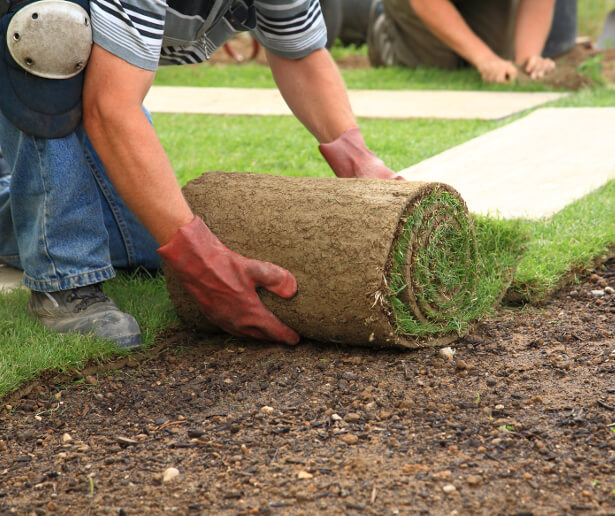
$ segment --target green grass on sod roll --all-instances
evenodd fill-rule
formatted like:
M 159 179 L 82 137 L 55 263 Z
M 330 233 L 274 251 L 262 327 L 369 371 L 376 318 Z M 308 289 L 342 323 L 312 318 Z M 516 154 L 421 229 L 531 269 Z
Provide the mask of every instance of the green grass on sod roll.
M 393 250 L 392 265 L 389 280 L 390 299 L 399 333 L 420 338 L 454 332 L 461 334 L 467 331 L 472 323 L 490 313 L 508 286 L 527 239 L 527 234 L 518 222 L 497 224 L 479 216 L 473 224 L 459 198 L 446 191 L 439 191 L 420 200 L 408 216 Z

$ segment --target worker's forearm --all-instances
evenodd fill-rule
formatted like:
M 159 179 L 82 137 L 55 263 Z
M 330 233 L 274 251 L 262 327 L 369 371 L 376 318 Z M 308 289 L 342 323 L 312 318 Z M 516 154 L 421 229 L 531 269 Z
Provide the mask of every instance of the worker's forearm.
M 494 55 L 492 50 L 472 31 L 454 5 L 448 0 L 409 0 L 411 6 L 417 15 L 436 37 L 457 54 L 478 68 L 480 62 L 490 56 Z
M 347 130 L 357 126 L 350 104 L 344 83 L 338 69 L 327 50 L 323 49 L 314 52 L 304 58 L 296 60 L 282 58 L 268 51 L 267 56 L 274 77 L 280 91 L 291 110 L 320 143 L 327 143 L 334 140 Z
M 555 0 L 521 0 L 518 10 L 515 28 L 515 62 L 522 67 L 530 57 L 541 55 L 551 27 Z
M 110 57 L 100 47 L 94 46 L 84 86 L 84 127 L 105 168 L 112 183 L 129 208 L 153 235 L 161 245 L 169 241 L 180 227 L 190 222 L 193 216 L 182 194 L 170 163 L 154 130 L 141 108 L 142 95 L 127 94 L 117 86 L 119 80 L 138 82 L 142 76 L 134 69 L 128 73 L 136 73 L 137 77 L 129 75 L 114 76 L 112 69 L 106 77 L 98 72 L 105 70 L 105 60 Z M 101 62 L 98 70 L 93 66 Z M 103 92 L 116 92 L 111 96 Z M 143 97 L 148 89 L 144 86 Z

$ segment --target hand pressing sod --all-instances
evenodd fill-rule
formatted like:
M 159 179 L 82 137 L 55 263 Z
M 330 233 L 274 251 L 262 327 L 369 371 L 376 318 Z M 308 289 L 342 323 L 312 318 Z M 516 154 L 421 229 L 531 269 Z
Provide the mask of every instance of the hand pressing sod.
M 530 56 L 526 61 L 522 67 L 525 72 L 533 79 L 539 79 L 543 77 L 547 74 L 554 70 L 556 65 L 554 61 L 548 58 L 544 58 L 540 56 Z
M 257 287 L 263 287 L 285 299 L 293 298 L 298 287 L 295 278 L 289 271 L 270 263 L 247 258 L 232 251 L 223 245 L 199 217 L 195 217 L 190 223 L 180 228 L 172 239 L 157 251 L 177 276 L 184 287 L 197 302 L 201 310 L 208 320 L 223 330 L 233 335 L 250 337 L 263 340 L 272 340 L 290 344 L 298 343 L 299 335 L 284 324 L 264 306 L 256 291 Z
M 481 59 L 476 63 L 476 67 L 483 81 L 489 83 L 506 83 L 517 78 L 517 68 L 512 62 L 502 59 L 494 54 L 490 53 L 490 54 Z

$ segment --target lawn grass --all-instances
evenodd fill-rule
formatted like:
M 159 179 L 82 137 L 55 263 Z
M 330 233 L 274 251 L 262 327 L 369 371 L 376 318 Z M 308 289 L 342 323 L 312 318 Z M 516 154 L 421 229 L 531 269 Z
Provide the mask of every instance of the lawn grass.
M 410 69 L 406 68 L 360 68 L 340 70 L 348 89 L 387 90 L 447 90 L 456 89 L 490 91 L 552 91 L 552 89 L 539 83 L 528 82 L 523 84 L 487 84 L 482 82 L 477 72 L 471 68 L 452 71 L 429 68 Z M 247 63 L 239 66 L 234 64 L 219 64 L 211 65 L 206 63 L 181 67 L 164 67 L 158 70 L 154 84 L 158 86 L 185 86 L 275 88 L 275 82 L 269 68 L 255 63 Z
M 26 308 L 29 292 L 24 289 L 19 289 L 0 296 L 0 341 L 1 345 L 0 362 L 0 398 L 44 371 L 78 369 L 92 361 L 100 361 L 122 353 L 117 351 L 114 345 L 92 337 L 76 335 L 62 335 L 47 330 L 41 325 L 32 321 L 27 315 Z M 148 346 L 152 345 L 156 334 L 176 321 L 176 315 L 167 295 L 162 276 L 154 278 L 145 275 L 125 273 L 106 283 L 105 291 L 108 296 L 112 297 L 120 308 L 134 315 L 142 329 L 144 343 Z
M 611 10 L 615 9 L 615 0 L 578 0 L 577 5 L 578 29 L 579 36 L 588 36 L 595 40 L 600 35 L 606 14 Z
M 512 291 L 532 301 L 542 300 L 565 279 L 590 269 L 595 259 L 605 254 L 609 245 L 615 243 L 615 185 L 612 181 L 604 188 L 573 204 L 548 221 L 499 220 L 485 217 L 474 217 L 480 256 L 486 271 L 482 278 L 484 288 L 498 291 L 509 282 L 515 269 Z M 182 184 L 208 170 L 228 170 L 317 177 L 332 176 L 331 172 L 320 156 L 313 137 L 292 117 L 254 117 L 154 114 L 154 123 Z M 89 360 L 103 360 L 117 353 L 109 344 L 84 337 L 56 335 L 31 322 L 26 313 L 27 291 L 17 291 L 0 297 L 0 344 L 0 398 L 44 371 L 80 368 Z M 404 168 L 511 121 L 514 117 L 506 121 L 446 120 L 359 120 L 368 145 L 395 170 Z M 143 329 L 145 345 L 152 345 L 156 333 L 177 321 L 162 279 L 125 274 L 107 283 L 106 291 L 122 309 L 134 314 Z M 522 89 L 515 86 L 495 87 L 483 86 L 474 71 L 444 72 L 433 70 L 404 71 L 393 69 L 384 72 L 369 69 L 343 72 L 348 86 L 352 88 L 402 89 Z M 247 65 L 239 67 L 191 67 L 163 70 L 157 75 L 156 84 L 221 85 L 275 87 L 267 68 Z M 614 106 L 614 92 L 604 86 L 580 91 L 552 104 L 556 106 Z

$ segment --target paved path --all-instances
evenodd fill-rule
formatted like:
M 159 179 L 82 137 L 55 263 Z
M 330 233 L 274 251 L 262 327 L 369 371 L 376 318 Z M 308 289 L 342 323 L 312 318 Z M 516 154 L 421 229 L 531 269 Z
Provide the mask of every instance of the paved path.
M 349 90 L 349 97 L 356 116 L 368 118 L 406 119 L 411 118 L 473 119 L 500 119 L 563 97 L 565 93 L 446 91 L 433 91 Z M 143 104 L 152 112 L 175 113 L 191 113 L 241 115 L 292 115 L 277 89 L 213 88 L 189 87 L 159 87 L 152 87 Z
M 615 178 L 615 155 L 613 137 L 615 126 L 615 108 L 544 108 L 536 111 L 523 118 L 453 148 L 402 171 L 401 175 L 409 180 L 440 181 L 455 187 L 466 201 L 472 213 L 499 214 L 505 218 L 522 217 L 535 219 L 552 215 L 567 205 Z

